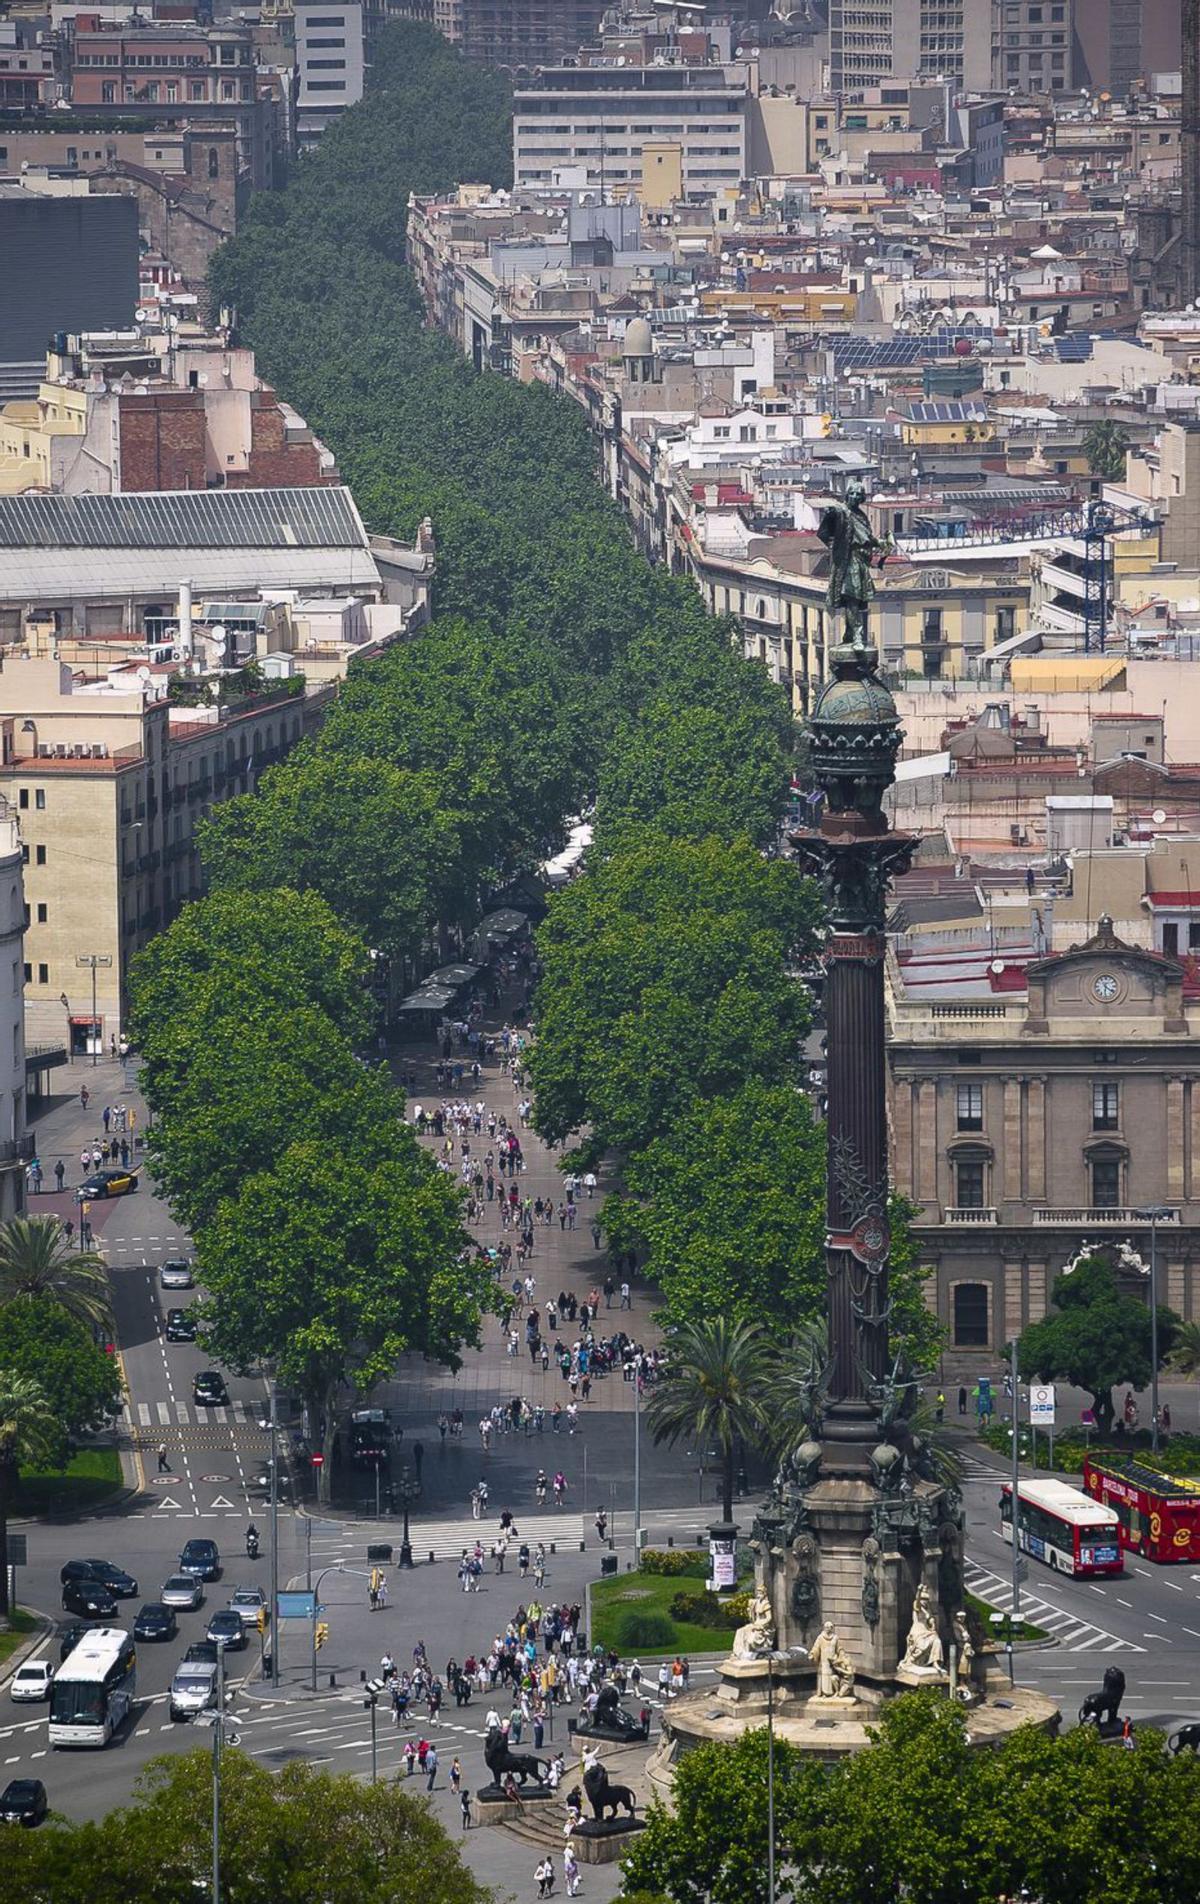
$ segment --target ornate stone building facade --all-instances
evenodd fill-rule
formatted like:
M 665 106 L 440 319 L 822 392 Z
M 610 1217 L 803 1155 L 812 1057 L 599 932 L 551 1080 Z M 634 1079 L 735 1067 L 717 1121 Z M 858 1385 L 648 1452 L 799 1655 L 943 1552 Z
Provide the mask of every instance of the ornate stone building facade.
M 1103 918 L 1097 932 L 1078 947 L 1026 966 L 1023 990 L 979 996 L 922 998 L 893 958 L 889 965 L 889 1089 L 895 1188 L 918 1207 L 913 1226 L 928 1265 L 928 1298 L 949 1330 L 947 1371 L 956 1377 L 993 1368 L 1001 1346 L 1045 1313 L 1055 1277 L 1086 1241 L 1131 1242 L 1144 1257 L 1149 1227 L 1138 1211 L 1160 1205 L 1172 1213 L 1159 1221 L 1160 1298 L 1187 1319 L 1200 1318 L 1200 996 L 1191 965 L 1124 944 Z

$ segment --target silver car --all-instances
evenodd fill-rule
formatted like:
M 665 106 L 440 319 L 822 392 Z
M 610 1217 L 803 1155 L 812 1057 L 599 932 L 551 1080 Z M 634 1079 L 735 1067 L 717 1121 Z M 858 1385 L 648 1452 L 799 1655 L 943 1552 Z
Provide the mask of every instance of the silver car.
M 229 1609 L 238 1613 L 245 1625 L 256 1625 L 260 1611 L 266 1607 L 267 1598 L 263 1589 L 256 1586 L 236 1588 L 229 1602 Z
M 204 1603 L 203 1582 L 189 1575 L 177 1574 L 167 1579 L 158 1597 L 162 1604 L 180 1610 L 196 1610 Z
M 194 1285 L 194 1277 L 191 1264 L 185 1259 L 171 1259 L 163 1263 L 160 1268 L 160 1286 L 165 1289 L 191 1289 Z

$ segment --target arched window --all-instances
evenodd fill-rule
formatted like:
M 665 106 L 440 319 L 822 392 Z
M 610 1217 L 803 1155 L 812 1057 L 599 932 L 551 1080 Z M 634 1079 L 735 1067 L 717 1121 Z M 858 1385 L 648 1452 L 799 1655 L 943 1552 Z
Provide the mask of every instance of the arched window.
M 986 1283 L 963 1282 L 955 1285 L 953 1292 L 953 1336 L 955 1347 L 989 1347 L 989 1287 Z
M 219 152 L 217 148 L 213 147 L 208 149 L 208 176 L 210 180 L 216 180 L 220 177 L 219 162 Z

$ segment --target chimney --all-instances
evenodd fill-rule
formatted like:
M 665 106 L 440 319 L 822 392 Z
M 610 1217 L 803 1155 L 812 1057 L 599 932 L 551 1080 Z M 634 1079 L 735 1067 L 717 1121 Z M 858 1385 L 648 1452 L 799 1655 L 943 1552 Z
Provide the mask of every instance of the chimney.
M 179 645 L 185 660 L 190 660 L 193 653 L 192 602 L 192 586 L 190 580 L 182 580 L 179 587 Z

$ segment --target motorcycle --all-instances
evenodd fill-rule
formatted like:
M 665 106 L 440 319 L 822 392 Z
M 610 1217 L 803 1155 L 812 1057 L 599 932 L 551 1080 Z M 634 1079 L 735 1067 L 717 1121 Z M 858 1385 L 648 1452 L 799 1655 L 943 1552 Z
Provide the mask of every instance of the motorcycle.
M 257 1530 L 251 1526 L 246 1535 L 246 1548 L 247 1556 L 251 1561 L 258 1560 L 260 1543 Z

